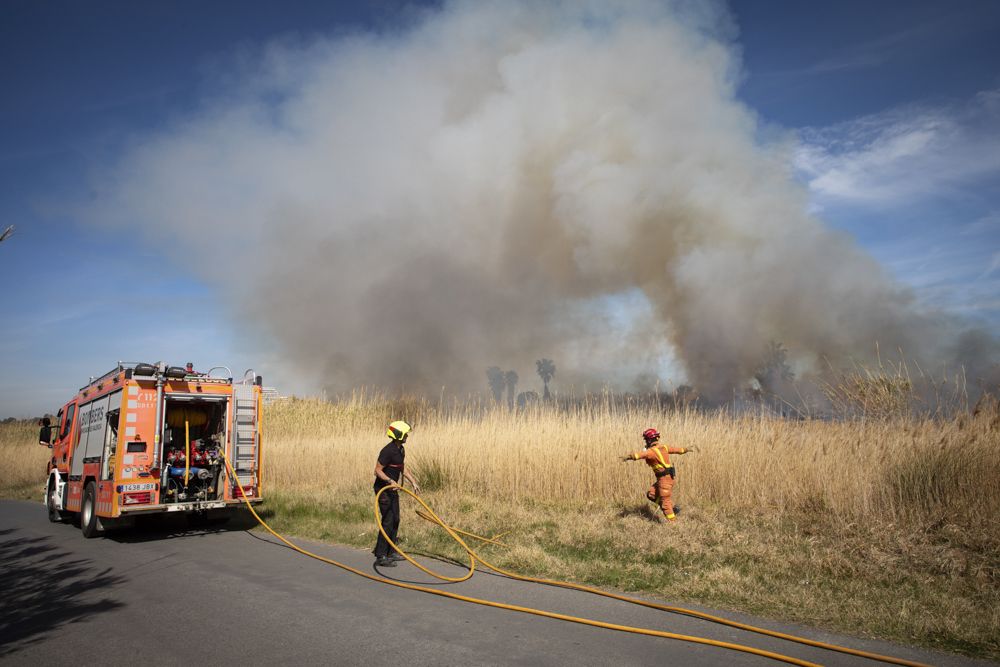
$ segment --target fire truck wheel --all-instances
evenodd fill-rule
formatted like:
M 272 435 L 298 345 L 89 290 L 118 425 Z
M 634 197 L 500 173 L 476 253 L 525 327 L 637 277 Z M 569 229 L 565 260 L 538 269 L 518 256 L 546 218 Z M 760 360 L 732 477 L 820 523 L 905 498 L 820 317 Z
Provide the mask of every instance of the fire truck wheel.
M 49 520 L 54 523 L 60 523 L 64 521 L 66 517 L 65 513 L 58 510 L 56 503 L 56 486 L 52 478 L 50 478 L 47 489 L 47 498 L 46 503 Z
M 96 513 L 96 490 L 94 482 L 89 482 L 85 489 L 83 501 L 80 516 L 81 529 L 85 538 L 92 538 L 98 535 L 100 531 L 100 524 L 99 519 Z

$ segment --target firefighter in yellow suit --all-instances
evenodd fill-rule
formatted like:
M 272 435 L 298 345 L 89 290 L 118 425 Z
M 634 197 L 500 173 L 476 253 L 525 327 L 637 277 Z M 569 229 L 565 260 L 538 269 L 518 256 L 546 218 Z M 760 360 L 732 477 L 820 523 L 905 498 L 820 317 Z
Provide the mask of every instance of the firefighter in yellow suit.
M 686 448 L 669 447 L 659 444 L 660 433 L 651 427 L 642 433 L 645 443 L 645 451 L 631 453 L 622 457 L 624 461 L 644 460 L 652 469 L 656 478 L 653 484 L 647 492 L 647 497 L 651 502 L 658 503 L 667 521 L 675 521 L 676 517 L 672 503 L 672 491 L 675 479 L 675 470 L 668 457 L 672 454 L 681 455 L 692 451 L 696 451 L 694 447 Z

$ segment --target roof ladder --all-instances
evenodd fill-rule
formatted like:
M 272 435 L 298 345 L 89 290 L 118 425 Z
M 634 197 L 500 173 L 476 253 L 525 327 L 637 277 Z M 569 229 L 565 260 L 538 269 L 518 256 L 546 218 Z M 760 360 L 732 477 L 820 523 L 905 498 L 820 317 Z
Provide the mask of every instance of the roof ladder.
M 256 487 L 257 457 L 257 402 L 254 392 L 254 385 L 247 383 L 233 385 L 233 453 L 232 460 L 233 466 L 240 483 L 244 487 Z

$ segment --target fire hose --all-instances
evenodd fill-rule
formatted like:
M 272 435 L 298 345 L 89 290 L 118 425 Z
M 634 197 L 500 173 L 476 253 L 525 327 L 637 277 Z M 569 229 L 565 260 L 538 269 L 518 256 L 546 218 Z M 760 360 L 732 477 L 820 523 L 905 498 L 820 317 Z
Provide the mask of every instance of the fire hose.
M 453 528 L 439 517 L 421 497 L 405 487 L 385 486 L 375 496 L 375 518 L 381 534 L 394 549 L 409 562 L 428 575 L 443 581 L 455 583 L 467 580 L 474 574 L 476 562 L 503 576 L 517 580 L 582 591 L 646 607 L 693 617 L 756 633 L 883 662 L 911 667 L 928 667 L 922 663 L 830 644 L 733 621 L 693 610 L 659 604 L 625 596 L 578 584 L 525 576 L 505 570 L 488 562 L 465 542 L 461 535 L 490 543 L 497 543 L 495 538 L 486 538 Z M 401 490 L 416 500 L 425 511 L 417 514 L 443 528 L 469 556 L 469 569 L 462 577 L 451 577 L 434 572 L 420 564 L 398 547 L 382 529 L 378 501 L 381 494 L 392 488 Z M 803 667 L 819 667 L 816 663 L 746 645 L 653 629 L 618 624 L 462 595 L 426 586 L 406 583 L 374 575 L 306 550 L 294 544 L 269 526 L 257 513 L 248 499 L 226 455 L 222 452 L 225 465 L 240 491 L 242 499 L 250 512 L 265 530 L 294 551 L 373 581 L 401 588 L 480 605 L 613 630 L 707 645 L 752 654 Z

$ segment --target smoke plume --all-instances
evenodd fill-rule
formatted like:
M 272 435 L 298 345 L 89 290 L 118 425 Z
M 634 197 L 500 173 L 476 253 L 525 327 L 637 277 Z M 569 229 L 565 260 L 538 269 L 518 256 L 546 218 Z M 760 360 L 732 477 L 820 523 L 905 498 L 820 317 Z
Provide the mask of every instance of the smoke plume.
M 756 116 L 735 99 L 740 67 L 726 14 L 699 3 L 639 2 L 452 2 L 383 32 L 349 34 L 302 44 L 279 42 L 226 78 L 199 108 L 131 148 L 114 173 L 103 178 L 93 216 L 138 228 L 171 249 L 232 299 L 242 323 L 269 333 L 292 364 L 318 372 L 332 391 L 361 385 L 420 391 L 485 389 L 485 367 L 517 368 L 527 379 L 539 357 L 556 359 L 562 381 L 624 382 L 677 362 L 688 382 L 708 394 L 721 394 L 751 378 L 771 341 L 781 341 L 798 371 L 872 356 L 876 343 L 923 359 L 942 360 L 952 337 L 943 318 L 927 313 L 849 238 L 830 231 L 807 212 L 806 191 L 791 178 L 790 142 L 761 144 Z

